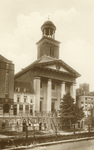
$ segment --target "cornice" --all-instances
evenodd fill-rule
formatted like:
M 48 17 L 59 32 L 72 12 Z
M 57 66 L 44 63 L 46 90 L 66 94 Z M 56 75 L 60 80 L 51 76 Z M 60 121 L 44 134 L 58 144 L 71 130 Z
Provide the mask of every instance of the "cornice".
M 38 47 L 42 44 L 46 42 L 47 43 L 49 43 L 59 47 L 60 42 L 51 38 L 44 36 L 46 37 L 44 37 L 41 39 L 36 43 Z

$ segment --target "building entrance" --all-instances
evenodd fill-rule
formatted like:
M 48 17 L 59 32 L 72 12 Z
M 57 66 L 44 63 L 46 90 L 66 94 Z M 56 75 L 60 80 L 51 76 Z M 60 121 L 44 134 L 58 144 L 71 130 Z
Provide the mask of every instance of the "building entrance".
M 14 105 L 14 113 L 13 111 L 14 115 L 17 115 L 17 105 Z
M 10 108 L 9 104 L 4 104 L 3 107 L 3 113 L 9 113 L 9 108 Z

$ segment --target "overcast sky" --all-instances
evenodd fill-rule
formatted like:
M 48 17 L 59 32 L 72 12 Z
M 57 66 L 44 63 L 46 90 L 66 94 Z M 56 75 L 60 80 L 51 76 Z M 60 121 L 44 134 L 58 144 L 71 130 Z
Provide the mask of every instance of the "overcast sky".
M 61 59 L 70 66 L 82 75 L 77 80 L 77 88 L 80 82 L 81 83 L 89 83 L 90 85 L 90 91 L 94 91 L 94 0 L 0 0 L 0 54 L 7 58 L 7 59 L 12 60 L 15 65 L 15 74 L 23 68 L 30 64 L 37 59 L 37 49 L 36 42 L 40 40 L 42 36 L 41 29 L 40 31 L 41 26 L 44 22 L 48 20 L 48 15 L 50 16 L 50 20 L 54 23 L 57 29 L 55 39 L 61 42 L 60 47 L 60 59 Z

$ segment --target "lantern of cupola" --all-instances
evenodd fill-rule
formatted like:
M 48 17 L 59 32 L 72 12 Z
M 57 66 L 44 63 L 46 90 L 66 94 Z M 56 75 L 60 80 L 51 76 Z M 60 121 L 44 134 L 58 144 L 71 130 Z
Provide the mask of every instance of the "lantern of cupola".
M 42 36 L 45 36 L 55 39 L 55 32 L 56 28 L 54 24 L 50 21 L 46 21 L 42 26 L 41 28 L 42 32 Z

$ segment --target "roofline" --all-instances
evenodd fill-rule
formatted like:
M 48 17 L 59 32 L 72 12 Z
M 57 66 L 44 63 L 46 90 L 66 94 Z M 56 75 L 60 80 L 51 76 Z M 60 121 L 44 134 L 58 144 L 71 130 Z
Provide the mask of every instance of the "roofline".
M 35 44 L 38 44 L 44 39 L 50 40 L 50 42 L 54 42 L 59 44 L 62 43 L 52 38 L 45 36 L 44 36 Z
M 18 76 L 19 76 L 30 69 L 36 66 L 36 67 L 40 67 L 41 66 L 41 68 L 45 68 L 42 66 L 40 65 L 44 64 L 42 65 L 46 64 L 50 64 L 56 62 L 54 63 L 59 62 L 63 63 L 63 65 L 65 65 L 67 69 L 72 71 L 73 72 L 75 73 L 74 74 L 76 77 L 80 77 L 81 75 L 76 71 L 68 65 L 63 61 L 59 59 L 51 61 L 39 63 L 38 62 L 41 58 L 37 60 L 25 68 L 21 70 L 21 71 L 14 75 L 14 79 L 15 78 Z M 50 70 L 48 69 L 52 70 L 54 69 L 46 68 L 46 69 Z M 73 74 L 73 73 L 70 73 L 72 76 Z M 56 71 L 55 69 L 54 71 Z M 60 70 L 60 72 L 61 72 L 61 71 Z M 69 74 L 69 73 L 68 73 L 68 74 Z

